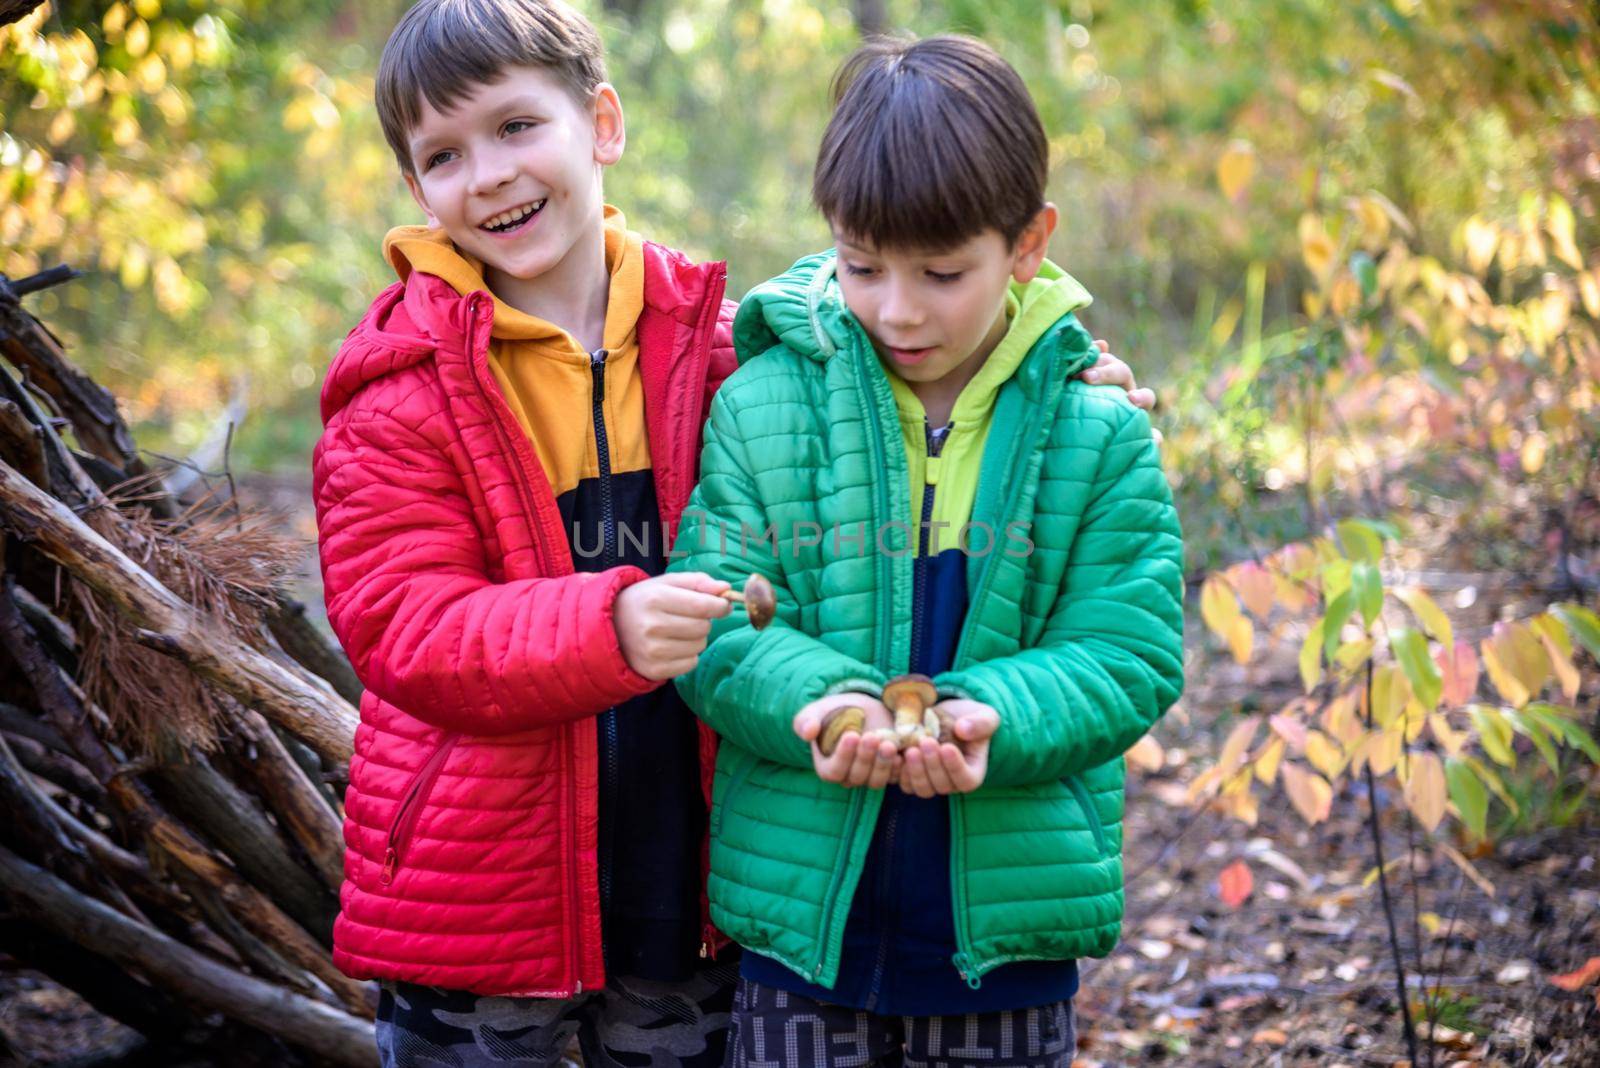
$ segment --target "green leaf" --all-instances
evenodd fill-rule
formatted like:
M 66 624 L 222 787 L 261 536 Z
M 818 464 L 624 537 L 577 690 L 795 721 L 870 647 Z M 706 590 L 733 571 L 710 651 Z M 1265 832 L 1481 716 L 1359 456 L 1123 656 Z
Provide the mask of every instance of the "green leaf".
M 1306 693 L 1312 692 L 1320 681 L 1325 620 L 1320 619 L 1310 628 L 1299 654 L 1299 668 Z
M 1350 264 L 1351 269 L 1360 286 L 1363 297 L 1370 299 L 1377 290 L 1377 274 L 1376 265 L 1371 255 L 1363 251 L 1358 251 L 1351 257 Z
M 1324 655 L 1331 660 L 1340 643 L 1340 635 L 1344 625 L 1353 612 L 1355 603 L 1351 591 L 1347 590 L 1339 595 L 1329 606 L 1323 622 Z
M 1516 757 L 1512 746 L 1513 734 L 1511 725 L 1498 710 L 1488 706 L 1474 705 L 1469 710 L 1469 715 L 1477 729 L 1480 744 L 1486 754 L 1498 763 L 1509 768 L 1516 768 Z
M 1367 522 L 1357 519 L 1341 520 L 1337 525 L 1338 538 L 1346 554 L 1354 561 L 1375 564 L 1382 560 L 1383 544 L 1381 535 Z
M 1502 779 L 1494 770 L 1475 757 L 1468 755 L 1461 758 L 1515 816 L 1520 812 L 1519 807 L 1515 800 L 1507 790 Z
M 1376 567 L 1367 563 L 1357 563 L 1352 570 L 1352 589 L 1366 626 L 1370 628 L 1382 610 L 1383 594 L 1382 580 Z
M 1584 606 L 1568 602 L 1552 606 L 1550 612 L 1560 618 L 1577 641 L 1584 646 L 1596 661 L 1600 661 L 1600 616 Z
M 1459 812 L 1464 823 L 1479 840 L 1486 837 L 1487 796 L 1484 786 L 1466 762 L 1451 757 L 1446 763 L 1446 775 L 1450 797 Z
M 1414 694 L 1430 712 L 1436 707 L 1442 693 L 1442 681 L 1437 666 L 1429 655 L 1426 640 L 1420 632 L 1410 629 L 1399 629 L 1392 634 L 1390 644 L 1410 683 Z
M 1566 744 L 1579 749 L 1595 763 L 1600 764 L 1600 747 L 1583 726 L 1571 718 L 1567 711 L 1543 702 L 1534 702 L 1523 708 L 1523 714 L 1534 719 L 1552 734 L 1564 739 Z
M 1526 716 L 1524 710 L 1511 712 L 1508 717 L 1515 729 L 1529 739 L 1545 760 L 1554 775 L 1560 776 L 1560 767 L 1559 758 L 1546 730 L 1539 722 Z

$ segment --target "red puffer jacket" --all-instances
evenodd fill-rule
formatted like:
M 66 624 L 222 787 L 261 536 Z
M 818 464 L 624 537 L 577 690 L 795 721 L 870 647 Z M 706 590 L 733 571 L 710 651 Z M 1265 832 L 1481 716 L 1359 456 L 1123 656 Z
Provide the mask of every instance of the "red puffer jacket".
M 333 959 L 351 977 L 395 979 L 487 994 L 562 997 L 604 985 L 596 861 L 597 810 L 596 713 L 656 686 L 626 665 L 611 618 L 616 594 L 645 575 L 635 568 L 576 574 L 551 487 L 486 363 L 493 308 L 486 292 L 463 297 L 435 276 L 417 273 L 384 291 L 342 346 L 322 390 L 324 433 L 314 453 L 314 488 L 328 617 L 366 688 L 346 801 L 346 861 Z M 711 395 L 734 366 L 724 264 L 693 264 L 679 253 L 645 242 L 644 310 L 637 325 L 649 447 L 661 517 L 670 538 L 696 479 L 701 430 Z M 701 727 L 701 772 L 708 805 L 715 740 Z

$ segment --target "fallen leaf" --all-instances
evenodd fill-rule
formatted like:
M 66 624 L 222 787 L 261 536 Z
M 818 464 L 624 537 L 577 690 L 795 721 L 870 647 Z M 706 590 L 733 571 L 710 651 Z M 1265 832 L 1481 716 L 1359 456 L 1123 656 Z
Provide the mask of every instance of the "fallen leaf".
M 1243 860 L 1236 860 L 1225 868 L 1219 878 L 1219 896 L 1228 907 L 1238 909 L 1251 894 L 1253 887 L 1253 877 L 1249 867 Z
M 1560 988 L 1569 991 L 1576 991 L 1589 984 L 1600 981 L 1600 956 L 1589 958 L 1586 963 L 1574 971 L 1551 977 L 1550 982 Z
M 1252 1039 L 1252 1044 L 1278 1046 L 1285 1046 L 1288 1042 L 1288 1036 L 1284 1031 L 1276 1029 L 1264 1029 L 1255 1033 Z

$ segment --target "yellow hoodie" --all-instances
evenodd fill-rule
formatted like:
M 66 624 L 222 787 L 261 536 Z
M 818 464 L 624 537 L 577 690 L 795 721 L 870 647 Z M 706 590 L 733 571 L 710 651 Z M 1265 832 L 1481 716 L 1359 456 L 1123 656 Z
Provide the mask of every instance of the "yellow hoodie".
M 572 497 L 584 480 L 597 479 L 600 473 L 593 413 L 594 384 L 590 354 L 562 327 L 509 306 L 495 296 L 489 363 L 511 410 L 532 443 L 559 503 L 571 523 Z M 610 284 L 603 339 L 606 350 L 602 407 L 612 475 L 648 474 L 650 467 L 636 326 L 643 307 L 642 237 L 628 228 L 619 209 L 605 207 L 605 254 Z M 393 228 L 385 238 L 383 251 L 403 281 L 413 270 L 435 275 L 463 294 L 489 290 L 480 261 L 459 251 L 443 230 L 422 226 L 405 226 Z

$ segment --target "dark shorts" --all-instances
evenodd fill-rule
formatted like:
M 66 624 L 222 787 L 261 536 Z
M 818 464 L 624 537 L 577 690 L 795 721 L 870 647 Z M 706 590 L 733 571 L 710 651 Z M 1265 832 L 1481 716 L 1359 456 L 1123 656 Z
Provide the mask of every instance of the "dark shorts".
M 1070 1068 L 1076 1049 L 1075 1024 L 1071 999 L 1016 1010 L 926 1017 L 886 1016 L 834 1005 L 741 979 L 734 1000 L 727 1068 L 1020 1068 Z
M 521 1068 L 558 1068 L 575 1036 L 587 1068 L 720 1068 L 723 1062 L 734 986 L 739 966 L 737 960 L 707 967 L 686 983 L 669 983 L 612 977 L 605 989 L 564 1000 L 493 997 L 402 983 L 383 984 L 376 1025 L 377 1045 L 382 1068 L 482 1068 L 511 1065 Z

